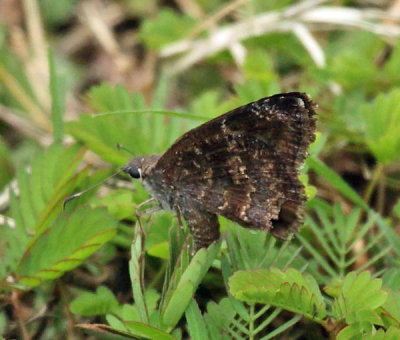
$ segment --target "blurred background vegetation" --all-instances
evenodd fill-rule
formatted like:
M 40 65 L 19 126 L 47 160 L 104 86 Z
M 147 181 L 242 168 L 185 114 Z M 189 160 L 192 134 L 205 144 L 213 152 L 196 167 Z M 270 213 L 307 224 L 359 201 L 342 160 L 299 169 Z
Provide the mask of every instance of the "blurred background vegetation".
M 0 333 L 6 339 L 126 339 L 130 338 L 171 339 L 266 339 L 273 338 L 298 339 L 400 339 L 400 157 L 400 1 L 292 0 L 114 0 L 0 0 L 0 291 Z M 129 153 L 116 147 L 118 143 L 136 155 L 163 152 L 184 132 L 235 107 L 279 92 L 306 91 L 318 105 L 318 133 L 301 176 L 309 197 L 306 222 L 302 232 L 290 242 L 278 242 L 266 234 L 248 231 L 222 219 L 223 242 L 193 256 L 185 247 L 185 233 L 167 212 L 143 219 L 144 236 L 136 226 L 135 207 L 149 197 L 142 187 L 122 175 L 71 202 L 63 212 L 63 199 L 100 181 L 131 159 Z

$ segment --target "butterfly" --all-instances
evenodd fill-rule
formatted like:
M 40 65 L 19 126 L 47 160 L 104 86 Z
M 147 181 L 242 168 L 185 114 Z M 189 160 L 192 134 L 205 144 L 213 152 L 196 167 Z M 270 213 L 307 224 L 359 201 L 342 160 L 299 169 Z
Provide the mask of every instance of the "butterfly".
M 306 93 L 292 92 L 279 94 L 264 98 L 232 110 L 189 131 L 182 136 L 163 154 L 135 157 L 121 169 L 134 178 L 140 179 L 146 189 L 163 209 L 170 210 L 183 217 L 193 238 L 195 250 L 209 245 L 220 238 L 218 214 L 247 228 L 266 231 L 278 238 L 284 238 L 290 233 L 297 232 L 303 224 L 304 216 L 304 203 L 306 199 L 304 187 L 297 177 L 306 157 L 309 144 L 315 140 L 316 117 L 316 105 Z

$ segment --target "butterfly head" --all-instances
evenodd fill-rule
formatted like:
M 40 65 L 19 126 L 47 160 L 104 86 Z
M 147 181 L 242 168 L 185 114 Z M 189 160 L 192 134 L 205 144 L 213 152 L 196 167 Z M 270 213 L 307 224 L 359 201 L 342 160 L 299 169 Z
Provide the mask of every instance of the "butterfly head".
M 153 167 L 154 167 L 160 156 L 158 155 L 151 155 L 147 156 L 143 156 L 135 157 L 127 164 L 122 168 L 123 171 L 128 174 L 133 178 L 138 179 L 142 179 L 146 177 L 149 173 Z

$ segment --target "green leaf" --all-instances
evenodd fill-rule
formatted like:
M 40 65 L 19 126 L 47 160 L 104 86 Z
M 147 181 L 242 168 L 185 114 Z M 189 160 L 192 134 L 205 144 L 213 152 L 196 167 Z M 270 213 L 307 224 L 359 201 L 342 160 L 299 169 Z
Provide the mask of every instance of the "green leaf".
M 359 109 L 364 113 L 363 118 L 365 125 L 365 131 L 366 143 L 376 158 L 383 164 L 387 164 L 392 162 L 400 156 L 400 136 L 398 132 L 400 129 L 400 88 L 395 88 L 389 92 L 378 95 L 373 102 L 366 104 Z
M 365 334 L 363 334 L 363 330 L 362 326 L 358 323 L 355 323 L 344 328 L 340 331 L 337 337 L 337 340 L 360 340 L 364 339 Z
M 192 18 L 178 13 L 170 9 L 163 9 L 159 11 L 154 19 L 145 21 L 141 28 L 140 37 L 150 48 L 160 49 L 159 48 L 166 44 L 182 38 L 194 28 L 196 23 Z
M 190 302 L 193 295 L 204 276 L 207 272 L 219 250 L 220 242 L 214 243 L 206 249 L 202 248 L 197 252 L 183 272 L 178 280 L 173 281 L 170 283 L 171 287 L 166 301 L 164 302 L 164 306 L 162 310 L 162 319 L 164 324 L 171 328 L 173 328 L 182 316 Z
M 383 77 L 386 81 L 398 86 L 400 83 L 400 44 L 397 40 L 397 42 L 393 50 L 390 54 L 389 59 L 384 65 L 383 69 L 384 73 Z
M 361 210 L 360 208 L 354 208 L 350 214 L 345 214 L 339 203 L 333 206 L 333 216 L 328 216 L 327 212 L 319 207 L 314 208 L 319 222 L 306 215 L 306 224 L 310 229 L 313 235 L 307 238 L 303 236 L 307 231 L 302 232 L 298 237 L 305 247 L 313 256 L 323 271 L 324 271 L 331 277 L 326 280 L 337 277 L 343 277 L 349 271 L 358 258 L 365 255 L 373 245 L 375 245 L 380 239 L 383 234 L 377 235 L 371 233 L 374 227 L 375 220 L 374 216 L 367 216 L 366 223 L 359 225 Z M 389 245 L 381 252 L 377 254 L 371 252 L 371 258 L 368 264 L 376 263 L 384 254 L 391 250 Z M 363 238 L 369 241 L 369 246 L 360 250 L 356 247 Z M 357 270 L 361 271 L 362 267 Z M 373 255 L 380 255 L 375 257 Z
M 283 243 L 278 243 L 276 239 L 270 234 L 261 231 L 251 230 L 235 225 L 227 228 L 227 242 L 229 254 L 229 258 L 232 266 L 235 270 L 242 269 L 247 269 L 268 268 L 273 265 L 280 268 L 284 268 L 290 264 L 297 268 L 302 267 L 306 262 L 299 254 L 300 248 L 290 244 L 290 241 Z
M 67 22 L 74 15 L 77 2 L 77 0 L 60 0 L 55 3 L 54 1 L 50 0 L 43 0 L 39 2 L 42 16 L 47 25 L 50 25 L 55 26 L 59 25 L 63 22 Z
M 144 294 L 145 287 L 143 283 L 144 271 L 144 262 L 143 237 L 141 236 L 139 227 L 138 226 L 135 239 L 132 243 L 131 250 L 131 259 L 129 262 L 129 272 L 132 286 L 132 290 L 135 301 L 136 307 L 138 310 L 141 322 L 149 323 L 149 316 Z
M 228 333 L 229 335 L 230 325 L 235 323 L 235 317 L 237 314 L 229 298 L 222 298 L 218 304 L 212 301 L 207 304 L 207 313 L 204 317 L 205 319 L 210 321 L 205 323 L 209 331 L 210 338 L 213 339 L 217 338 L 217 339 L 221 338 Z
M 25 253 L 18 267 L 18 273 L 21 277 L 20 281 L 28 285 L 35 285 L 44 279 L 53 279 L 61 276 L 64 272 L 72 269 L 81 264 L 83 260 L 89 256 L 114 236 L 116 229 L 116 223 L 118 222 L 108 215 L 105 209 L 100 209 L 91 210 L 90 208 L 83 206 L 71 214 L 71 216 L 60 215 L 47 232 L 41 234 L 32 245 Z
M 88 168 L 76 174 L 75 172 L 85 151 L 77 145 L 65 149 L 59 144 L 54 144 L 45 153 L 41 152 L 36 154 L 29 173 L 23 168 L 19 169 L 18 176 L 19 197 L 11 191 L 10 196 L 11 216 L 15 222 L 15 228 L 4 228 L 4 244 L 7 254 L 0 269 L 2 276 L 14 271 L 23 276 L 23 281 L 30 286 L 39 284 L 42 279 L 49 279 L 60 276 L 64 272 L 79 265 L 81 261 L 113 236 L 116 223 L 113 219 L 107 229 L 100 228 L 91 235 L 92 240 L 85 239 L 86 229 L 79 225 L 71 228 L 79 237 L 69 234 L 69 229 L 62 230 L 63 226 L 70 227 L 70 219 L 65 215 L 60 215 L 64 198 L 72 193 L 78 184 L 87 179 Z M 91 215 L 90 210 L 86 209 L 89 224 Z M 77 242 L 71 242 L 64 246 L 64 241 L 69 243 L 69 238 Z M 96 227 L 90 224 L 88 230 Z M 64 250 L 70 246 L 69 253 Z M 71 222 L 76 217 L 71 216 Z M 55 230 L 49 231 L 53 226 Z M 103 219 L 105 223 L 108 217 Z M 63 246 L 59 248 L 60 242 Z M 48 244 L 46 240 L 50 240 Z
M 356 88 L 361 88 L 364 92 L 371 91 L 376 88 L 376 84 L 380 77 L 381 70 L 378 70 L 373 58 L 383 49 L 383 42 L 375 35 L 365 31 L 360 30 L 358 32 L 346 35 L 340 41 L 341 45 L 337 45 L 340 42 L 335 41 L 336 45 L 332 44 L 328 53 L 333 56 L 328 64 L 328 69 L 333 77 L 332 81 L 338 83 L 344 88 L 346 92 Z M 346 49 L 340 50 L 339 46 L 344 46 L 342 44 L 352 47 Z
M 371 218 L 374 218 L 379 228 L 380 228 L 389 244 L 392 246 L 397 255 L 400 255 L 400 238 L 380 215 L 371 209 L 369 207 L 362 199 L 354 189 L 349 185 L 337 174 L 331 169 L 319 160 L 313 157 L 308 157 L 306 161 L 307 165 L 319 175 L 324 179 L 328 181 L 333 187 L 337 189 L 346 197 L 356 204 L 363 208 L 369 214 Z
M 332 308 L 333 315 L 338 320 L 346 319 L 347 323 L 366 322 L 370 322 L 371 318 L 376 320 L 377 324 L 381 324 L 380 319 L 376 316 L 372 316 L 372 312 L 385 303 L 388 294 L 381 289 L 382 283 L 382 279 L 371 279 L 371 275 L 367 270 L 357 275 L 354 272 L 347 274 L 343 282 L 341 291 L 338 297 L 334 301 Z M 363 316 L 360 312 L 364 310 L 369 311 L 364 315 L 365 319 L 361 319 Z
M 400 286 L 400 272 L 399 268 L 389 268 L 382 277 L 384 286 L 389 288 L 392 290 L 397 290 Z
M 188 281 L 181 282 L 173 293 L 165 310 L 163 314 L 163 318 L 162 320 L 164 324 L 172 328 L 177 324 L 183 314 L 195 292 L 195 288 L 192 282 Z
M 308 166 L 323 178 L 329 182 L 332 186 L 338 190 L 344 195 L 358 205 L 364 208 L 368 208 L 366 203 L 362 199 L 354 190 L 350 185 L 345 182 L 342 178 L 331 169 L 318 159 L 313 157 L 308 157 L 306 161 L 307 166 Z
M 207 330 L 204 319 L 198 306 L 195 300 L 193 298 L 185 312 L 185 316 L 187 321 L 188 329 L 190 337 L 194 340 L 205 340 L 209 339 Z
M 379 329 L 376 333 L 371 335 L 368 335 L 364 338 L 367 340 L 381 340 L 379 339 L 386 340 L 398 340 L 400 337 L 400 330 L 398 327 L 390 326 L 386 331 L 386 333 L 383 329 Z
M 135 339 L 137 340 L 137 336 L 136 336 L 125 331 L 114 328 L 107 325 L 99 324 L 79 324 L 74 327 L 76 327 L 83 330 L 87 333 L 92 334 L 96 339 L 115 340 Z M 144 325 L 143 328 L 151 328 L 150 326 Z M 167 340 L 171 340 L 176 338 L 170 338 Z
M 7 146 L 2 137 L 0 135 L 0 190 L 1 192 L 4 187 L 4 186 L 10 182 L 12 178 L 14 171 L 14 169 L 11 160 L 11 154 L 7 147 Z
M 253 79 L 258 80 L 262 84 L 267 87 L 269 87 L 271 83 L 277 84 L 278 80 L 278 75 L 275 73 L 273 63 L 269 54 L 265 50 L 261 49 L 254 49 L 251 54 L 246 57 L 244 67 L 244 75 L 246 80 Z M 263 97 L 269 94 L 268 93 L 264 93 Z M 260 99 L 259 97 L 254 100 Z
M 135 155 L 164 152 L 168 145 L 177 139 L 185 130 L 194 126 L 193 124 L 189 125 L 189 120 L 180 119 L 185 118 L 202 121 L 208 117 L 195 116 L 190 114 L 157 109 L 153 110 L 146 107 L 143 97 L 137 93 L 130 96 L 124 87 L 120 86 L 113 88 L 109 85 L 104 84 L 92 89 L 88 96 L 88 100 L 93 107 L 102 113 L 91 116 L 84 114 L 80 115 L 79 120 L 66 124 L 66 131 L 78 140 L 83 142 L 93 151 L 109 162 L 119 166 L 127 162 L 131 156 L 124 151 L 117 150 L 116 145 L 121 144 Z
M 400 219 L 400 198 L 399 198 L 396 203 L 394 207 L 393 208 L 393 213 L 396 217 Z
M 63 139 L 63 127 L 64 105 L 64 95 L 62 87 L 62 80 L 61 75 L 57 74 L 52 51 L 51 48 L 48 48 L 48 52 L 49 72 L 50 80 L 49 82 L 51 98 L 51 113 L 53 129 L 53 137 L 55 142 L 62 143 Z
M 397 326 L 395 327 L 400 327 L 400 293 L 398 290 L 398 285 L 397 287 L 397 291 L 389 291 L 388 293 L 388 297 L 383 305 L 383 310 L 385 311 L 382 315 L 382 317 L 386 323 L 387 324 L 392 325 L 390 324 Z
M 104 286 L 97 287 L 96 293 L 92 293 L 86 292 L 81 295 L 72 301 L 70 305 L 70 309 L 72 313 L 85 316 L 104 315 L 111 312 L 114 308 L 118 306 L 118 302 L 114 295 L 108 288 Z
M 353 324 L 344 328 L 338 335 L 337 340 L 351 340 L 355 339 L 370 340 L 395 340 L 399 339 L 400 335 L 400 329 L 396 327 L 390 326 L 387 330 L 381 329 L 376 330 L 370 326 L 370 329 L 365 329 L 365 325 L 359 323 L 357 324 Z
M 176 340 L 176 338 L 175 337 L 160 329 L 153 327 L 150 325 L 138 322 L 132 321 L 126 321 L 125 324 L 133 331 L 137 334 L 141 336 L 145 337 L 149 339 L 172 340 Z
M 298 271 L 290 268 L 285 272 L 279 270 L 275 268 L 265 269 L 246 271 L 238 271 L 229 280 L 230 293 L 237 298 L 252 303 L 262 303 L 269 304 L 289 310 L 296 313 L 301 314 L 311 319 L 320 320 L 326 316 L 325 304 L 318 286 L 312 276 L 307 274 L 302 274 Z

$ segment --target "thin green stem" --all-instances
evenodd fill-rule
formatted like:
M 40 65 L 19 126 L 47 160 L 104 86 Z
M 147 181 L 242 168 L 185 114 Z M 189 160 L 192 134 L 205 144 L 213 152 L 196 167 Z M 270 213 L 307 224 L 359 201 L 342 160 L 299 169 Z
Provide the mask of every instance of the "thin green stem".
M 255 308 L 254 304 L 252 304 L 250 305 L 249 318 L 249 338 L 250 340 L 254 340 L 254 322 Z
M 382 175 L 384 172 L 384 165 L 383 165 L 380 163 L 378 163 L 375 168 L 373 174 L 372 178 L 363 196 L 363 199 L 367 204 L 370 199 L 375 188 Z

